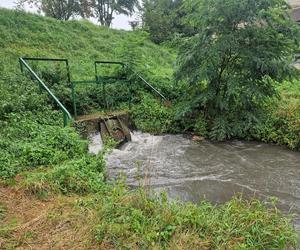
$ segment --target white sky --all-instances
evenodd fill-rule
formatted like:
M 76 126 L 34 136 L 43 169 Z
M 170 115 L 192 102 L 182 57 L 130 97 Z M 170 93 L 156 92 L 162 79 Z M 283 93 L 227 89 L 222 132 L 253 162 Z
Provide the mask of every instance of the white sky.
M 289 2 L 292 6 L 297 7 L 299 7 L 300 5 L 300 0 L 289 0 Z
M 112 23 L 112 28 L 119 29 L 131 30 L 131 27 L 128 22 L 131 20 L 135 20 L 135 17 L 129 17 L 125 15 L 121 14 L 123 15 L 116 15 Z M 16 0 L 0 0 L 0 7 L 2 7 L 12 9 L 14 8 L 16 4 L 15 5 Z M 36 12 L 36 10 L 26 7 L 26 11 L 35 12 Z M 91 19 L 92 22 L 96 23 L 96 21 L 95 19 Z

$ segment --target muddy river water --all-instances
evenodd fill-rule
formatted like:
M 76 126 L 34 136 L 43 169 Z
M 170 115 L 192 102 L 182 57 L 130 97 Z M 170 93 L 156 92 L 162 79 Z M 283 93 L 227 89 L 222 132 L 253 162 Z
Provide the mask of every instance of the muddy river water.
M 267 200 L 271 197 L 278 197 L 278 206 L 282 211 L 293 214 L 296 229 L 300 232 L 300 152 L 295 152 L 276 145 L 253 142 L 234 141 L 219 143 L 209 141 L 195 142 L 182 135 L 174 135 L 154 136 L 137 132 L 132 135 L 133 141 L 126 144 L 120 149 L 116 149 L 107 156 L 107 165 L 110 178 L 116 178 L 122 174 L 126 176 L 128 184 L 134 186 L 145 184 L 150 186 L 155 190 L 165 190 L 170 198 L 196 202 L 204 198 L 216 204 L 226 202 L 235 194 L 242 193 L 246 197 L 256 197 L 263 200 Z

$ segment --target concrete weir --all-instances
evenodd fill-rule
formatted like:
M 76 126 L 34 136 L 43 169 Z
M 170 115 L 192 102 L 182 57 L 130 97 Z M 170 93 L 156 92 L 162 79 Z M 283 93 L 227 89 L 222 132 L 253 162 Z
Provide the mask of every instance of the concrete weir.
M 116 140 L 119 145 L 132 140 L 131 139 L 130 129 L 132 126 L 132 124 L 129 113 L 126 111 L 117 111 L 119 112 L 100 113 L 89 115 L 79 116 L 74 125 L 79 129 L 83 136 L 87 138 L 92 137 L 97 134 L 101 136 L 101 138 L 104 143 L 108 138 L 112 138 Z

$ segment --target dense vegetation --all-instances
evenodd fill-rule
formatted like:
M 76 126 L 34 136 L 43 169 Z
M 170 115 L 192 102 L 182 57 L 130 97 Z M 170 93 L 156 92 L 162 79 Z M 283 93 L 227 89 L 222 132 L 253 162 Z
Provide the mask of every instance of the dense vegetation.
M 175 83 L 173 79 L 173 68 L 177 50 L 156 45 L 149 41 L 147 33 L 141 31 L 133 32 L 118 31 L 96 26 L 86 21 L 76 21 L 64 22 L 16 11 L 0 10 L 0 44 L 2 48 L 0 52 L 0 178 L 2 185 L 16 185 L 28 194 L 34 194 L 43 199 L 60 194 L 69 195 L 76 194 L 81 196 L 73 205 L 83 211 L 94 211 L 94 217 L 90 223 L 91 233 L 97 244 L 107 243 L 110 248 L 152 248 L 253 249 L 282 249 L 286 246 L 296 246 L 296 234 L 289 221 L 275 207 L 267 208 L 258 200 L 246 201 L 236 197 L 222 206 L 213 206 L 205 201 L 195 205 L 168 202 L 165 195 L 151 196 L 143 190 L 130 191 L 123 183 L 107 184 L 103 154 L 96 156 L 87 154 L 87 141 L 82 139 L 72 127 L 63 128 L 61 114 L 45 94 L 39 92 L 37 84 L 19 73 L 18 56 L 57 57 L 68 58 L 71 63 L 72 79 L 86 79 L 93 78 L 93 61 L 97 59 L 118 59 L 134 63 L 130 66 L 140 72 L 172 101 L 172 105 L 163 105 L 133 78 L 132 85 L 134 96 L 132 103 L 132 113 L 136 126 L 140 129 L 154 133 L 179 132 L 188 131 L 212 138 L 216 131 L 224 130 L 225 135 L 222 139 L 235 137 L 271 141 L 296 148 L 300 146 L 299 101 L 300 85 L 285 81 L 277 89 L 283 99 L 269 98 L 265 105 L 269 111 L 264 118 L 248 125 L 248 129 L 242 129 L 243 133 L 232 124 L 227 128 L 215 128 L 204 112 L 195 112 L 197 92 L 195 88 L 183 82 Z M 65 73 L 62 67 L 55 64 L 49 67 L 42 64 L 32 65 L 62 101 L 70 108 L 70 90 L 65 81 Z M 78 88 L 80 113 L 86 113 L 106 108 L 100 101 L 102 92 L 94 86 Z M 7 242 L 10 236 L 0 228 L 0 242 Z M 124 107 L 128 100 L 116 100 L 115 108 Z M 0 222 L 6 215 L 5 209 L 0 203 Z
M 221 140 L 234 138 L 262 140 L 286 145 L 293 149 L 299 149 L 299 72 L 290 66 L 295 52 L 299 49 L 299 29 L 288 16 L 290 12 L 289 7 L 286 2 L 281 0 L 252 2 L 248 1 L 188 1 L 150 0 L 145 2 L 144 24 L 150 33 L 150 38 L 157 43 L 163 42 L 170 45 L 179 44 L 176 72 L 176 78 L 180 87 L 173 91 L 177 93 L 175 106 L 170 112 L 170 116 L 176 118 L 170 123 L 167 115 L 167 123 L 171 125 L 169 131 L 176 131 L 191 130 L 198 134 L 216 140 Z M 296 98 L 285 98 L 293 96 Z
M 288 14 L 286 1 L 262 1 L 257 2 L 228 0 L 214 1 L 185 1 L 184 6 L 187 10 L 186 20 L 197 29 L 196 34 L 185 39 L 184 43 L 179 52 L 178 63 L 178 68 L 176 73 L 177 79 L 188 82 L 197 93 L 193 100 L 195 106 L 190 109 L 195 112 L 202 112 L 206 117 L 206 121 L 211 122 L 210 135 L 212 139 L 222 140 L 233 137 L 245 137 L 249 134 L 249 130 L 261 120 L 266 118 L 261 116 L 265 111 L 265 103 L 276 95 L 276 86 L 284 79 L 297 73 L 296 68 L 288 66 L 293 59 L 293 55 L 299 46 L 295 38 L 300 37 L 298 28 L 290 18 L 282 18 Z

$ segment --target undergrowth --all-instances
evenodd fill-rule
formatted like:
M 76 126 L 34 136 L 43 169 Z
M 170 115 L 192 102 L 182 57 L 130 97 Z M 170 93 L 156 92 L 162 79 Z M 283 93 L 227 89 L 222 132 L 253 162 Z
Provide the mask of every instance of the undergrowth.
M 253 136 L 255 139 L 260 140 L 267 142 L 273 142 L 278 144 L 285 145 L 293 149 L 300 149 L 300 81 L 296 81 L 292 82 L 286 82 L 279 87 L 280 97 L 280 101 L 271 101 L 266 109 L 269 111 L 265 114 L 264 120 L 260 121 L 252 130 Z
M 291 246 L 296 243 L 296 236 L 289 224 L 289 220 L 283 218 L 279 211 L 275 207 L 268 209 L 259 201 L 254 199 L 249 201 L 245 201 L 238 197 L 234 198 L 230 201 L 220 206 L 216 206 L 204 201 L 197 204 L 187 203 L 169 202 L 164 194 L 150 198 L 148 194 L 141 190 L 130 192 L 124 187 L 118 186 L 102 195 L 89 202 L 81 202 L 80 205 L 86 207 L 94 207 L 100 220 L 95 232 L 97 240 L 101 242 L 106 240 L 117 248 L 140 249 L 148 249 L 150 245 L 155 249 L 273 249 L 282 249 L 291 242 Z
M 297 247 L 298 237 L 290 223 L 290 219 L 285 217 L 277 209 L 274 204 L 268 207 L 260 201 L 255 199 L 245 200 L 240 196 L 234 197 L 225 204 L 215 206 L 208 202 L 201 200 L 198 204 L 188 203 L 182 203 L 178 201 L 169 201 L 165 193 L 157 194 L 147 192 L 143 189 L 130 190 L 123 182 L 105 184 L 100 180 L 94 182 L 96 173 L 87 166 L 88 170 L 77 172 L 78 162 L 73 162 L 77 167 L 73 167 L 71 163 L 67 166 L 53 169 L 43 173 L 29 173 L 29 179 L 26 179 L 26 192 L 32 192 L 40 198 L 46 198 L 50 195 L 60 194 L 71 195 L 75 193 L 86 196 L 78 197 L 73 206 L 79 208 L 82 214 L 86 213 L 93 214 L 92 223 L 88 223 L 92 236 L 96 241 L 92 243 L 94 248 L 98 246 L 110 246 L 110 248 L 135 249 L 283 249 L 288 246 L 292 249 Z M 91 180 L 86 183 L 81 182 L 80 177 L 87 177 Z M 87 171 L 89 176 L 83 176 Z M 66 170 L 67 174 L 60 174 Z M 53 214 L 54 217 L 60 216 Z
M 33 172 L 25 173 L 26 177 L 22 187 L 28 192 L 42 196 L 52 192 L 57 193 L 59 192 L 63 194 L 74 193 L 82 195 L 89 193 L 93 193 L 101 190 L 105 182 L 105 170 L 104 168 L 105 164 L 102 155 L 98 156 L 86 155 L 79 159 L 69 161 L 53 167 L 49 170 L 41 168 Z

